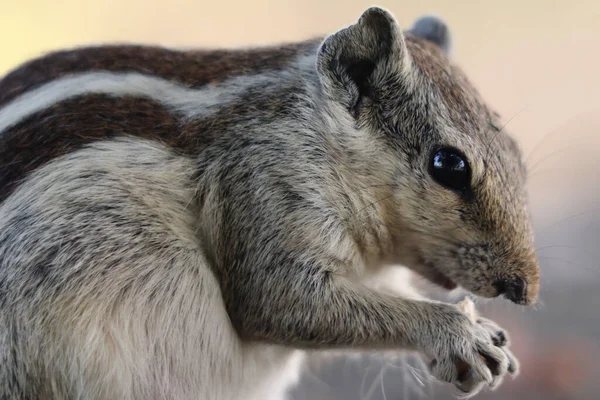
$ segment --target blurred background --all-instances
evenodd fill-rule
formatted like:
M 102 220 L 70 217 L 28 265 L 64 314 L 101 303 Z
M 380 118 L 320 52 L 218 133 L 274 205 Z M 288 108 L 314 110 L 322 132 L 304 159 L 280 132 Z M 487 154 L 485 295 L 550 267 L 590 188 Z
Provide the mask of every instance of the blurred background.
M 201 1 L 165 0 L 0 0 L 0 76 L 27 59 L 58 48 L 94 43 L 133 42 L 182 47 L 244 46 L 298 40 L 334 31 L 355 21 L 364 9 L 375 3 L 389 9 L 406 29 L 420 14 L 433 13 L 443 17 L 449 24 L 454 36 L 454 58 L 464 69 L 490 103 L 509 121 L 507 127 L 521 142 L 530 170 L 529 189 L 543 279 L 540 305 L 534 310 L 526 310 L 499 300 L 479 305 L 480 311 L 499 322 L 511 333 L 514 351 L 521 360 L 522 374 L 515 380 L 508 379 L 496 392 L 480 395 L 480 399 L 600 399 L 600 149 L 600 2 L 596 0 L 504 0 L 500 1 L 456 0 L 415 1 L 305 0 Z M 344 399 L 349 400 L 410 399 L 449 399 L 449 388 L 427 382 L 422 371 L 379 356 L 365 355 L 359 358 L 341 359 L 326 366 L 312 366 L 292 394 L 294 400 Z

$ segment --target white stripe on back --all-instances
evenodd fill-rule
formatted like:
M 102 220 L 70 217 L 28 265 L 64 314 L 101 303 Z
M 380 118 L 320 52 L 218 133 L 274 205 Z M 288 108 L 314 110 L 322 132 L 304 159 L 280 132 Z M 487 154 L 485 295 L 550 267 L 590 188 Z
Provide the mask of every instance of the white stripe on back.
M 70 75 L 54 80 L 30 91 L 24 93 L 0 109 L 0 133 L 22 121 L 35 113 L 45 109 L 65 100 L 86 94 L 103 94 L 116 97 L 129 95 L 149 98 L 163 105 L 172 111 L 189 118 L 204 116 L 211 113 L 218 106 L 222 106 L 234 100 L 245 87 L 252 86 L 270 81 L 274 78 L 266 74 L 236 77 L 215 86 L 207 86 L 200 89 L 191 89 L 179 84 L 162 78 L 135 73 L 90 72 Z

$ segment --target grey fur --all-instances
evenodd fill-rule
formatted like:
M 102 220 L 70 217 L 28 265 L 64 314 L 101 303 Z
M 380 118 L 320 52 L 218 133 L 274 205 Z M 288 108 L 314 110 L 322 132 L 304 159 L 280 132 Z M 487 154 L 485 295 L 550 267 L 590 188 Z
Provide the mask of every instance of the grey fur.
M 431 265 L 469 290 L 486 297 L 498 296 L 493 281 L 519 275 L 536 288 L 538 278 L 525 202 L 520 153 L 511 138 L 492 129 L 494 116 L 459 72 L 434 59 L 432 68 L 444 68 L 450 78 L 432 77 L 418 55 L 421 43 L 408 43 L 392 16 L 381 8 L 367 9 L 359 22 L 327 38 L 313 57 L 302 57 L 287 68 L 247 82 L 227 108 L 196 121 L 196 129 L 213 137 L 205 149 L 194 157 L 181 156 L 160 144 L 133 138 L 104 141 L 58 158 L 34 172 L 0 207 L 0 399 L 212 399 L 265 398 L 264 392 L 247 393 L 259 380 L 249 372 L 259 364 L 262 382 L 291 362 L 297 349 L 415 349 L 434 362 L 433 375 L 474 395 L 486 385 L 495 386 L 507 373 L 512 356 L 491 341 L 498 328 L 474 322 L 455 305 L 393 296 L 369 288 L 362 283 L 388 265 L 403 264 L 431 278 Z M 473 198 L 466 200 L 434 183 L 426 171 L 431 152 L 440 144 L 458 147 L 471 159 L 475 184 Z M 459 381 L 458 359 L 470 365 L 468 382 Z M 526 302 L 533 301 L 537 292 L 532 290 Z

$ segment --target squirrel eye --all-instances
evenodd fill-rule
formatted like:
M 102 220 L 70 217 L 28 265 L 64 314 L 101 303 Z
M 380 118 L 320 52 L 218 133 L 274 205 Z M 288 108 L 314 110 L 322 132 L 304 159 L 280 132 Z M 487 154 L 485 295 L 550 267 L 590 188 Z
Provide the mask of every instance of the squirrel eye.
M 471 170 L 465 156 L 457 150 L 452 148 L 441 148 L 433 153 L 430 163 L 429 170 L 430 174 L 436 182 L 445 187 L 452 190 L 463 191 L 469 188 L 471 183 Z

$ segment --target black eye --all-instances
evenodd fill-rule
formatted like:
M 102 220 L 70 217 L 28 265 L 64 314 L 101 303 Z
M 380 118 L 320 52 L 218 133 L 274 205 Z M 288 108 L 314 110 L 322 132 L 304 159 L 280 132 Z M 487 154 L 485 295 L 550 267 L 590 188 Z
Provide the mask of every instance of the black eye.
M 433 156 L 430 163 L 429 171 L 434 180 L 443 186 L 449 189 L 463 191 L 470 187 L 471 179 L 471 170 L 465 156 L 457 150 L 452 148 L 443 148 L 434 152 Z

